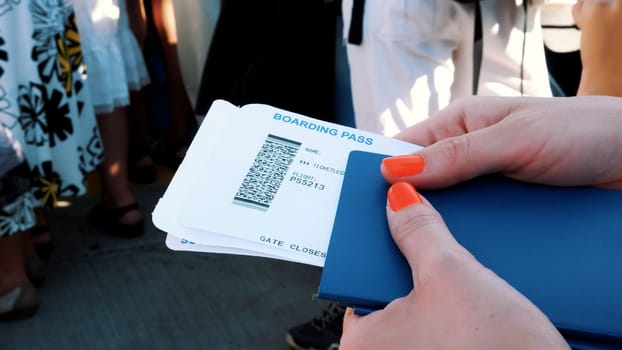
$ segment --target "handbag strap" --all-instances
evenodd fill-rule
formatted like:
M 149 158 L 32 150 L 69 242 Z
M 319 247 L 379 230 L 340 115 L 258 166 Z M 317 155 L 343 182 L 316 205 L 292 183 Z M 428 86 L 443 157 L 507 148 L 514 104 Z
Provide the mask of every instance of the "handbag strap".
M 472 90 L 472 94 L 475 95 L 477 94 L 482 62 L 483 50 L 483 37 L 482 20 L 480 0 L 476 0 L 474 5 L 475 5 L 474 27 L 473 48 L 473 67 Z
M 362 41 L 363 31 L 363 22 L 364 8 L 365 0 L 353 0 L 353 4 L 352 8 L 351 17 L 350 27 L 348 33 L 348 43 L 356 45 L 361 45 Z

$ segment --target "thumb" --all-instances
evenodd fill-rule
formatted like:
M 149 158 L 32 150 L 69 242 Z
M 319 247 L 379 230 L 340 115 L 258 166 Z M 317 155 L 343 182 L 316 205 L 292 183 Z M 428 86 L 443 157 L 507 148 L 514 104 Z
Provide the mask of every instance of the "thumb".
M 388 201 L 387 212 L 387 219 L 392 236 L 398 247 L 407 260 L 413 272 L 413 278 L 418 281 L 419 272 L 430 265 L 425 263 L 440 253 L 454 250 L 459 245 L 449 231 L 440 215 L 425 198 L 421 197 L 410 183 L 402 182 L 397 182 L 390 187 L 387 194 Z

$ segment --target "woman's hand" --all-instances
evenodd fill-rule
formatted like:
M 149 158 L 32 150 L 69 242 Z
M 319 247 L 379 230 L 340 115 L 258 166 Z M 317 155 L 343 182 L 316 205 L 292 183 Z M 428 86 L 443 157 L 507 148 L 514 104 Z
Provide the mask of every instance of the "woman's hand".
M 527 98 L 471 97 L 457 101 L 426 120 L 398 134 L 397 138 L 427 147 L 410 156 L 386 158 L 383 162 L 382 171 L 388 182 L 407 181 L 419 188 L 435 188 L 447 186 L 481 175 L 498 172 L 518 180 L 558 186 L 591 185 L 622 189 L 622 98 L 595 96 L 584 96 L 571 98 Z
M 340 349 L 533 349 L 569 349 L 568 345 L 544 314 L 522 295 L 491 271 L 482 266 L 476 259 L 454 240 L 437 211 L 416 193 L 411 184 L 400 182 L 393 185 L 389 191 L 388 198 L 387 216 L 392 236 L 411 266 L 414 288 L 407 296 L 391 302 L 386 308 L 362 317 L 353 314 L 351 308 L 346 312 Z

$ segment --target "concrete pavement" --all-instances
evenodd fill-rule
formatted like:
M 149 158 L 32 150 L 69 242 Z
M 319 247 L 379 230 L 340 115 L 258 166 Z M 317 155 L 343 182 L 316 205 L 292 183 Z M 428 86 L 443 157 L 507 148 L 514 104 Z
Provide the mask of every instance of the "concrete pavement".
M 85 218 L 99 196 L 95 193 L 75 200 L 68 207 L 51 210 L 49 217 L 53 236 L 54 250 L 48 268 L 47 280 L 41 291 L 41 309 L 32 319 L 9 323 L 0 323 L 0 349 L 275 349 L 286 349 L 284 338 L 287 329 L 320 313 L 325 303 L 311 299 L 318 286 L 321 272 L 319 268 L 262 258 L 169 251 L 164 244 L 164 233 L 156 229 L 148 219 L 145 236 L 129 240 L 115 237 L 90 226 Z M 166 187 L 166 182 L 139 187 L 135 190 L 141 206 L 148 215 Z

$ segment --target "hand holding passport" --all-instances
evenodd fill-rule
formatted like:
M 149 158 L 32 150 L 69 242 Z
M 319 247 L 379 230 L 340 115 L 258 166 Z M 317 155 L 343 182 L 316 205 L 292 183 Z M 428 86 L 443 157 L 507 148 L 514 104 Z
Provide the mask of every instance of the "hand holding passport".
M 591 97 L 572 99 L 524 99 L 478 98 L 455 103 L 431 118 L 396 137 L 427 146 L 417 153 L 427 160 L 423 174 L 413 169 L 395 175 L 384 166 L 383 173 L 390 182 L 406 179 L 420 188 L 445 188 L 441 190 L 421 191 L 442 216 L 456 239 L 481 262 L 525 295 L 547 315 L 574 347 L 583 349 L 622 347 L 622 278 L 620 274 L 622 267 L 622 194 L 618 191 L 576 186 L 593 185 L 620 188 L 622 176 L 621 130 L 620 99 Z M 416 298 L 418 288 L 406 260 L 400 256 L 384 219 L 386 191 L 389 186 L 377 171 L 384 156 L 352 151 L 347 168 L 320 289 L 320 295 L 328 295 L 365 312 L 386 307 L 397 316 L 392 301 L 403 302 L 401 297 Z M 514 181 L 502 176 L 489 176 L 463 181 L 492 172 L 503 172 L 516 179 L 571 187 L 552 187 Z M 459 333 L 459 328 L 441 327 L 448 339 Z M 348 290 L 342 289 L 334 278 L 340 274 Z M 334 259 L 333 250 L 352 253 Z M 358 267 L 348 269 L 341 266 L 343 259 Z M 339 297 L 354 289 L 353 297 Z M 387 310 L 371 317 L 377 321 Z M 430 279 L 444 280 L 444 276 L 430 276 Z M 593 115 L 594 119 L 583 118 L 586 113 Z M 402 338 L 410 334 L 396 332 Z M 363 181 L 360 174 L 369 174 Z M 457 310 L 453 318 L 462 315 Z
M 387 194 L 388 200 L 387 217 L 392 237 L 405 257 L 412 271 L 411 275 L 415 288 L 407 296 L 395 300 L 385 309 L 373 313 L 373 317 L 362 318 L 347 312 L 344 321 L 344 335 L 341 340 L 341 348 L 346 349 L 387 348 L 403 348 L 424 349 L 432 347 L 441 349 L 450 348 L 481 349 L 490 347 L 508 349 L 519 345 L 523 349 L 565 349 L 567 345 L 561 336 L 541 311 L 507 283 L 481 264 L 453 238 L 439 214 L 429 203 L 421 198 L 410 184 L 398 181 L 390 187 Z M 399 334 L 397 345 L 395 334 Z M 450 329 L 453 336 L 447 334 Z
M 588 187 L 564 188 L 537 185 L 511 180 L 501 176 L 486 176 L 443 189 L 419 191 L 441 215 L 451 234 L 480 262 L 510 284 L 542 310 L 567 339 L 578 339 L 589 343 L 622 344 L 622 290 L 622 235 L 620 231 L 622 224 L 622 192 Z M 387 191 L 390 185 L 378 171 L 385 155 L 362 152 L 351 152 L 349 159 L 319 290 L 320 297 L 352 306 L 362 314 L 383 308 L 393 300 L 406 296 L 414 289 L 410 266 L 396 245 L 390 233 L 386 218 Z
M 504 171 L 518 179 L 560 185 L 620 184 L 622 160 L 615 150 L 602 157 L 603 141 L 619 143 L 620 118 L 611 107 L 619 108 L 619 101 L 604 98 L 558 100 L 478 99 L 456 104 L 398 137 L 408 141 L 430 146 L 420 151 L 428 155 L 436 148 L 438 157 L 427 157 L 426 171 L 414 177 L 405 176 L 420 189 L 453 185 L 443 190 L 421 192 L 441 214 L 455 238 L 478 260 L 526 296 L 551 319 L 567 338 L 590 344 L 622 344 L 622 234 L 622 192 L 588 187 L 566 188 L 527 184 L 498 176 L 484 177 L 458 184 L 463 180 L 486 173 Z M 386 192 L 389 185 L 380 174 L 380 163 L 386 154 L 408 154 L 420 149 L 414 145 L 354 130 L 335 131 L 335 135 L 351 135 L 326 148 L 330 138 L 317 130 L 337 130 L 339 126 L 321 125 L 307 117 L 258 105 L 238 111 L 226 108 L 232 124 L 255 124 L 244 131 L 227 126 L 225 119 L 212 115 L 213 125 L 220 125 L 210 144 L 196 139 L 176 176 L 196 185 L 183 187 L 175 178 L 154 212 L 154 222 L 170 234 L 167 243 L 172 249 L 256 255 L 324 266 L 319 292 L 320 297 L 353 306 L 361 313 L 379 309 L 413 291 L 413 276 L 409 266 L 391 238 L 386 219 Z M 284 181 L 274 188 L 268 201 L 261 198 L 243 206 L 236 204 L 242 185 L 255 181 L 256 176 L 249 178 L 265 148 L 286 152 L 297 169 L 281 166 Z M 250 150 L 250 158 L 240 157 L 239 165 L 217 178 L 210 171 L 218 162 L 218 155 L 231 152 L 223 136 L 234 130 L 244 135 Z M 297 214 L 296 205 L 303 202 L 325 214 L 303 225 L 316 239 L 279 226 L 267 225 L 276 221 L 295 223 L 294 217 L 278 214 L 281 207 Z M 278 188 L 287 183 L 293 189 L 310 182 L 314 193 L 283 191 Z M 192 198 L 217 198 L 215 203 L 204 205 Z M 557 109 L 572 111 L 543 117 L 541 113 Z M 589 111 L 597 114 L 598 123 L 581 117 Z M 556 140 L 561 143 L 555 152 L 542 152 Z M 439 167 L 463 170 L 438 176 Z M 194 247 L 173 244 L 189 237 Z M 604 160 L 610 161 L 612 171 L 601 171 Z M 359 139 L 374 139 L 370 144 L 348 143 Z M 282 128 L 283 115 L 288 115 L 288 128 Z M 291 247 L 310 247 L 314 249 L 297 251 Z M 436 142 L 458 136 L 453 142 Z M 309 251 L 326 253 L 309 257 Z M 229 225 L 235 218 L 240 225 Z M 208 156 L 200 160 L 199 151 Z M 385 174 L 390 182 L 397 178 Z

